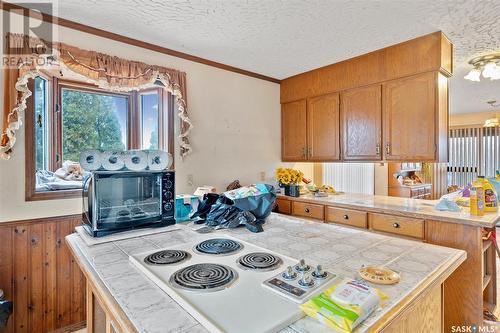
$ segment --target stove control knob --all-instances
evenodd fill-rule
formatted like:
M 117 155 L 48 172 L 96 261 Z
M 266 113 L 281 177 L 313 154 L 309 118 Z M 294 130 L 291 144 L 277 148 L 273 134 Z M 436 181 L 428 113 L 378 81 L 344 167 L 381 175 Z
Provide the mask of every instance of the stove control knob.
M 310 266 L 306 264 L 304 259 L 300 259 L 299 263 L 295 266 L 295 269 L 300 272 L 305 272 L 310 270 Z
M 297 282 L 302 286 L 308 288 L 312 287 L 314 285 L 314 281 L 311 276 L 308 272 L 303 272 L 302 275 L 301 279 Z
M 288 280 L 292 280 L 296 278 L 297 274 L 293 269 L 292 266 L 288 266 L 286 271 L 282 273 L 282 277 Z
M 323 279 L 326 278 L 327 274 L 327 272 L 323 270 L 321 265 L 317 265 L 316 269 L 312 272 L 312 276 L 315 278 L 319 279 Z

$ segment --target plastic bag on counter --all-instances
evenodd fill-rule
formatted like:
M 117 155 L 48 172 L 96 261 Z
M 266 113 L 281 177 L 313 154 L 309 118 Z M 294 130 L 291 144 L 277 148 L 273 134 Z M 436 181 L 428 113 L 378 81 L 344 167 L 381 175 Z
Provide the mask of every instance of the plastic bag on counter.
M 264 184 L 257 184 L 253 186 L 257 189 L 253 196 L 248 195 L 232 199 L 234 203 L 234 206 L 244 211 L 250 212 L 255 216 L 258 221 L 262 221 L 263 224 L 264 221 L 271 213 L 275 203 L 276 199 L 275 189 L 272 185 Z M 230 195 L 226 192 L 222 194 L 227 197 Z M 237 190 L 244 189 L 241 188 Z
M 345 333 L 349 333 L 364 320 L 386 300 L 387 296 L 376 289 L 359 280 L 355 280 L 347 278 L 327 289 L 321 294 L 313 298 L 299 307 L 309 316 L 315 319 L 338 332 Z
M 265 184 L 257 184 L 250 187 L 240 188 L 238 192 L 232 191 L 225 192 L 220 195 L 212 193 L 205 194 L 195 213 L 191 215 L 191 218 L 199 218 L 199 220 L 194 222 L 199 224 L 204 223 L 208 226 L 226 228 L 235 228 L 240 226 L 244 226 L 249 230 L 253 232 L 259 232 L 263 231 L 262 225 L 270 214 L 274 205 L 276 198 L 273 186 Z

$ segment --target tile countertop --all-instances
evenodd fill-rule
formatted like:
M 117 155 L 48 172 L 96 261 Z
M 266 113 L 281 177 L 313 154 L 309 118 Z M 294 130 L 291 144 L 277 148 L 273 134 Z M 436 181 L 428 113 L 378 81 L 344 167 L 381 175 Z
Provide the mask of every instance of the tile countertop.
M 474 225 L 491 228 L 495 226 L 500 220 L 500 212 L 492 213 L 487 213 L 483 216 L 476 216 L 470 215 L 468 208 L 461 207 L 461 212 L 439 211 L 433 208 L 437 204 L 438 200 L 427 200 L 364 194 L 350 193 L 335 195 L 330 194 L 328 197 L 316 197 L 310 194 L 304 195 L 297 198 L 281 195 L 277 195 L 280 198 L 296 201 L 301 201 L 351 209 L 363 210 L 368 212 L 383 213 L 402 216 L 436 220 L 440 221 L 463 224 Z
M 422 243 L 334 225 L 323 225 L 296 218 L 273 213 L 267 219 L 263 233 L 254 234 L 243 228 L 213 232 L 214 237 L 219 233 L 225 233 L 281 254 L 322 263 L 325 269 L 347 277 L 356 277 L 357 270 L 363 265 L 385 265 L 401 273 L 401 282 L 392 286 L 377 286 L 390 297 L 385 308 L 377 310 L 356 329 L 355 333 L 376 331 L 382 323 L 389 319 L 389 310 L 395 317 L 394 310 L 406 306 L 417 296 L 431 284 L 448 276 L 466 259 L 465 251 Z M 186 242 L 197 234 L 186 225 L 182 225 L 180 230 L 167 232 L 96 245 L 88 247 L 78 234 L 73 234 L 66 237 L 66 241 L 72 253 L 87 277 L 96 285 L 101 285 L 101 296 L 110 300 L 116 307 L 114 313 L 123 316 L 140 332 L 207 332 L 204 328 L 180 306 L 158 287 L 129 263 L 128 255 L 172 246 Z M 288 333 L 332 332 L 307 316 L 281 331 Z

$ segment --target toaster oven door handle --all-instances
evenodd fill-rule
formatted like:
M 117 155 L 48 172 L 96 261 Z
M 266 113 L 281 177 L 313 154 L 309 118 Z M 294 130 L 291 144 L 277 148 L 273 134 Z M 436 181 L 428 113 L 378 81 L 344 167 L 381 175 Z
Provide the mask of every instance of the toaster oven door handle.
M 85 179 L 82 185 L 82 196 L 83 210 L 84 210 L 87 221 L 94 222 L 92 218 L 92 212 L 94 208 L 95 210 L 94 203 L 90 201 L 94 200 L 93 199 L 91 194 L 89 193 L 89 189 L 91 185 L 92 180 L 92 176 L 89 176 L 89 177 Z M 87 199 L 87 207 L 85 207 L 85 196 Z

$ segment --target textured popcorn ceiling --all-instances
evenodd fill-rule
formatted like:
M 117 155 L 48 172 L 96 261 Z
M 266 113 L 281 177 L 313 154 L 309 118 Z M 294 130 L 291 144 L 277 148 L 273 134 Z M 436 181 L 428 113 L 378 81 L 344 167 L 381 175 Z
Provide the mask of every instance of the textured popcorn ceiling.
M 469 69 L 466 61 L 475 56 L 494 51 L 500 52 L 500 0 L 487 1 L 461 0 L 455 1 L 433 0 L 385 0 L 381 1 L 361 0 L 311 0 L 307 1 L 289 0 L 168 0 L 105 0 L 59 0 L 58 16 L 88 25 L 198 56 L 280 79 L 439 30 L 443 31 L 455 45 L 455 72 L 451 87 L 451 113 L 462 113 L 488 110 L 487 100 L 494 99 L 500 101 L 500 80 L 475 83 L 462 79 Z

